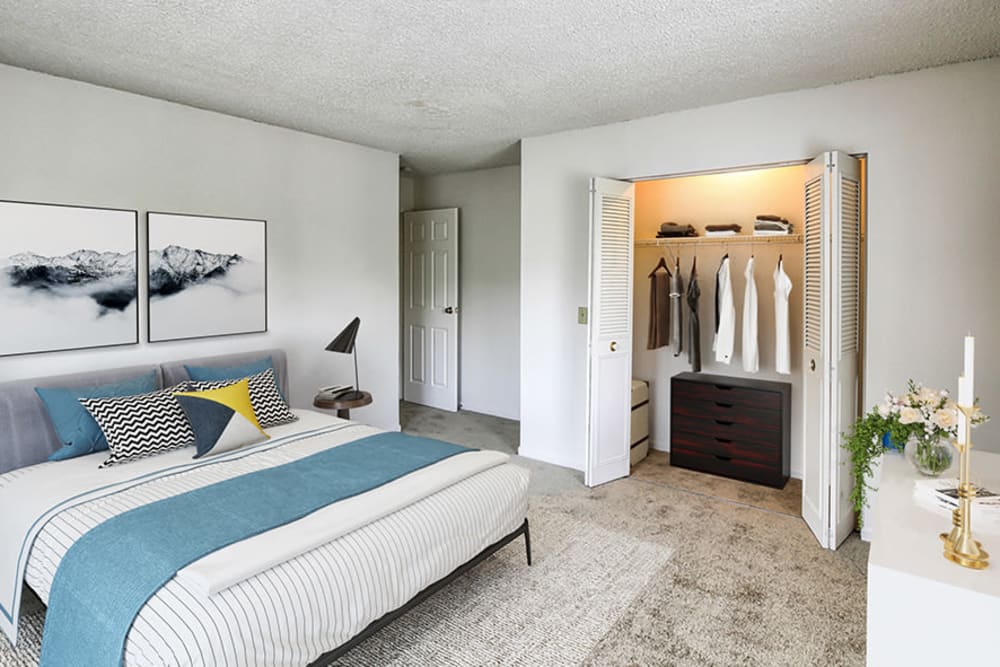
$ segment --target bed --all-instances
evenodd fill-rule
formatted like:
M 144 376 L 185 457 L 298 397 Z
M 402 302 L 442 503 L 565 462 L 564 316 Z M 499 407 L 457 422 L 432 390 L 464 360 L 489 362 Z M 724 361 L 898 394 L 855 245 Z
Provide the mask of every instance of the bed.
M 297 518 L 224 546 L 180 567 L 143 602 L 125 634 L 119 661 L 129 665 L 326 665 L 462 572 L 522 535 L 530 565 L 530 547 L 526 514 L 528 473 L 500 453 L 462 451 Z M 63 588 L 75 561 L 65 556 L 87 550 L 103 529 L 145 510 L 170 511 L 171 503 L 222 492 L 231 484 L 256 484 L 282 470 L 306 466 L 325 456 L 345 471 L 344 455 L 379 442 L 398 447 L 404 444 L 372 427 L 308 410 L 295 410 L 298 421 L 266 430 L 271 440 L 207 459 L 192 460 L 190 449 L 180 449 L 126 464 L 99 469 L 106 451 L 57 462 L 44 461 L 60 445 L 34 387 L 94 385 L 152 371 L 163 387 L 187 379 L 185 365 L 228 366 L 271 355 L 279 388 L 287 392 L 287 364 L 282 350 L 258 352 L 0 384 L 0 508 L 0 623 L 9 639 L 15 640 L 23 581 L 50 607 L 45 638 L 72 606 L 53 596 L 54 581 Z M 104 631 L 99 618 L 73 641 L 99 641 Z M 94 583 L 93 598 L 80 603 L 101 611 L 105 584 Z M 135 573 L 123 574 L 119 565 L 114 578 L 140 577 L 144 556 L 129 554 L 137 564 Z M 185 513 L 183 524 L 198 525 L 200 512 Z M 298 499 L 305 491 L 285 488 L 286 495 Z

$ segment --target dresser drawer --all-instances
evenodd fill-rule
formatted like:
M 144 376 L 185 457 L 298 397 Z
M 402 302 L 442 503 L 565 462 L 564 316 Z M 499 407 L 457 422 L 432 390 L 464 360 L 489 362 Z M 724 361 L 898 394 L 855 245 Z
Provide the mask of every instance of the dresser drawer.
M 780 393 L 729 385 L 722 382 L 693 382 L 681 380 L 674 380 L 672 387 L 672 396 L 674 400 L 679 399 L 709 401 L 731 406 L 767 410 L 780 410 L 782 406 L 782 397 Z
M 671 419 L 671 433 L 675 435 L 682 432 L 710 441 L 714 440 L 725 441 L 737 441 L 753 446 L 777 451 L 781 449 L 782 441 L 781 432 L 776 430 L 751 428 L 745 425 L 722 420 L 709 420 L 674 413 Z
M 740 407 L 724 402 L 695 400 L 679 397 L 672 397 L 671 419 L 686 418 L 702 422 L 703 428 L 714 427 L 728 428 L 730 433 L 737 432 L 745 436 L 752 436 L 770 440 L 781 437 L 782 427 L 782 414 L 778 411 Z
M 783 487 L 788 476 L 783 476 L 773 463 L 763 463 L 748 459 L 726 458 L 727 455 L 707 453 L 702 451 L 689 449 L 676 443 L 672 445 L 670 456 L 670 464 L 677 466 L 776 487 Z
M 763 446 L 749 441 L 706 436 L 683 432 L 673 431 L 671 441 L 671 452 L 675 448 L 698 452 L 724 460 L 745 461 L 751 461 L 772 466 L 780 462 L 781 451 L 777 446 Z

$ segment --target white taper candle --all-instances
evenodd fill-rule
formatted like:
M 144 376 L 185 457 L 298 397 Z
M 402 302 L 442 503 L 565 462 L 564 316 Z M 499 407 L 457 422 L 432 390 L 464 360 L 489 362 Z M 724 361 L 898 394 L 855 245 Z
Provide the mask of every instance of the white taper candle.
M 969 403 L 963 403 L 963 405 L 971 406 L 974 401 L 974 358 L 975 340 L 972 335 L 965 336 L 964 355 L 964 364 L 963 375 L 967 380 L 969 387 L 968 389 L 971 395 Z
M 958 410 L 957 442 L 960 446 L 966 444 L 966 418 L 964 413 L 960 410 Z
M 972 393 L 972 388 L 968 378 L 962 375 L 958 380 L 958 405 L 965 407 L 971 407 L 973 402 Z

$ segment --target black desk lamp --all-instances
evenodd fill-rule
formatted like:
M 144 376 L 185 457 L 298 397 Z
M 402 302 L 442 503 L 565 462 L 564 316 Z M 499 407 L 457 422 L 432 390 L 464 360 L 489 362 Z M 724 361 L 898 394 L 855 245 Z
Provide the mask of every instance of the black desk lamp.
M 338 397 L 343 400 L 356 400 L 362 398 L 363 394 L 359 389 L 357 358 L 355 342 L 360 324 L 360 319 L 356 316 L 337 336 L 333 341 L 326 346 L 325 350 L 340 353 L 353 353 L 354 357 L 355 377 L 355 386 L 354 391 L 343 394 Z

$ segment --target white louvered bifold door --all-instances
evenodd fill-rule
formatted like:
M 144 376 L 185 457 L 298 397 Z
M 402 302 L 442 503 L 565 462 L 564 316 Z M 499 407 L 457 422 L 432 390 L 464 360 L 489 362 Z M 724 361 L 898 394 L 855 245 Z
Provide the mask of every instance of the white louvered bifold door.
M 841 152 L 829 152 L 808 163 L 804 188 L 805 251 L 804 266 L 804 356 L 802 393 L 803 425 L 803 483 L 802 516 L 823 547 L 836 548 L 851 531 L 855 522 L 850 501 L 851 479 L 848 452 L 841 447 L 841 434 L 849 431 L 855 418 L 858 386 L 860 206 L 860 168 L 857 160 Z
M 633 249 L 634 184 L 595 177 L 591 184 L 591 208 L 588 353 L 588 434 L 585 481 L 588 486 L 594 486 L 629 475 L 629 434 L 631 411 L 632 273 Z
M 849 433 L 857 417 L 859 383 L 860 265 L 860 220 L 861 206 L 860 167 L 858 159 L 837 151 L 830 153 L 831 217 L 836 223 L 831 236 L 833 253 L 831 288 L 832 302 L 830 391 L 831 395 L 830 460 L 831 515 L 830 520 L 831 537 L 830 548 L 836 548 L 850 535 L 856 523 L 850 496 L 853 483 L 849 452 L 841 446 L 842 434 Z

